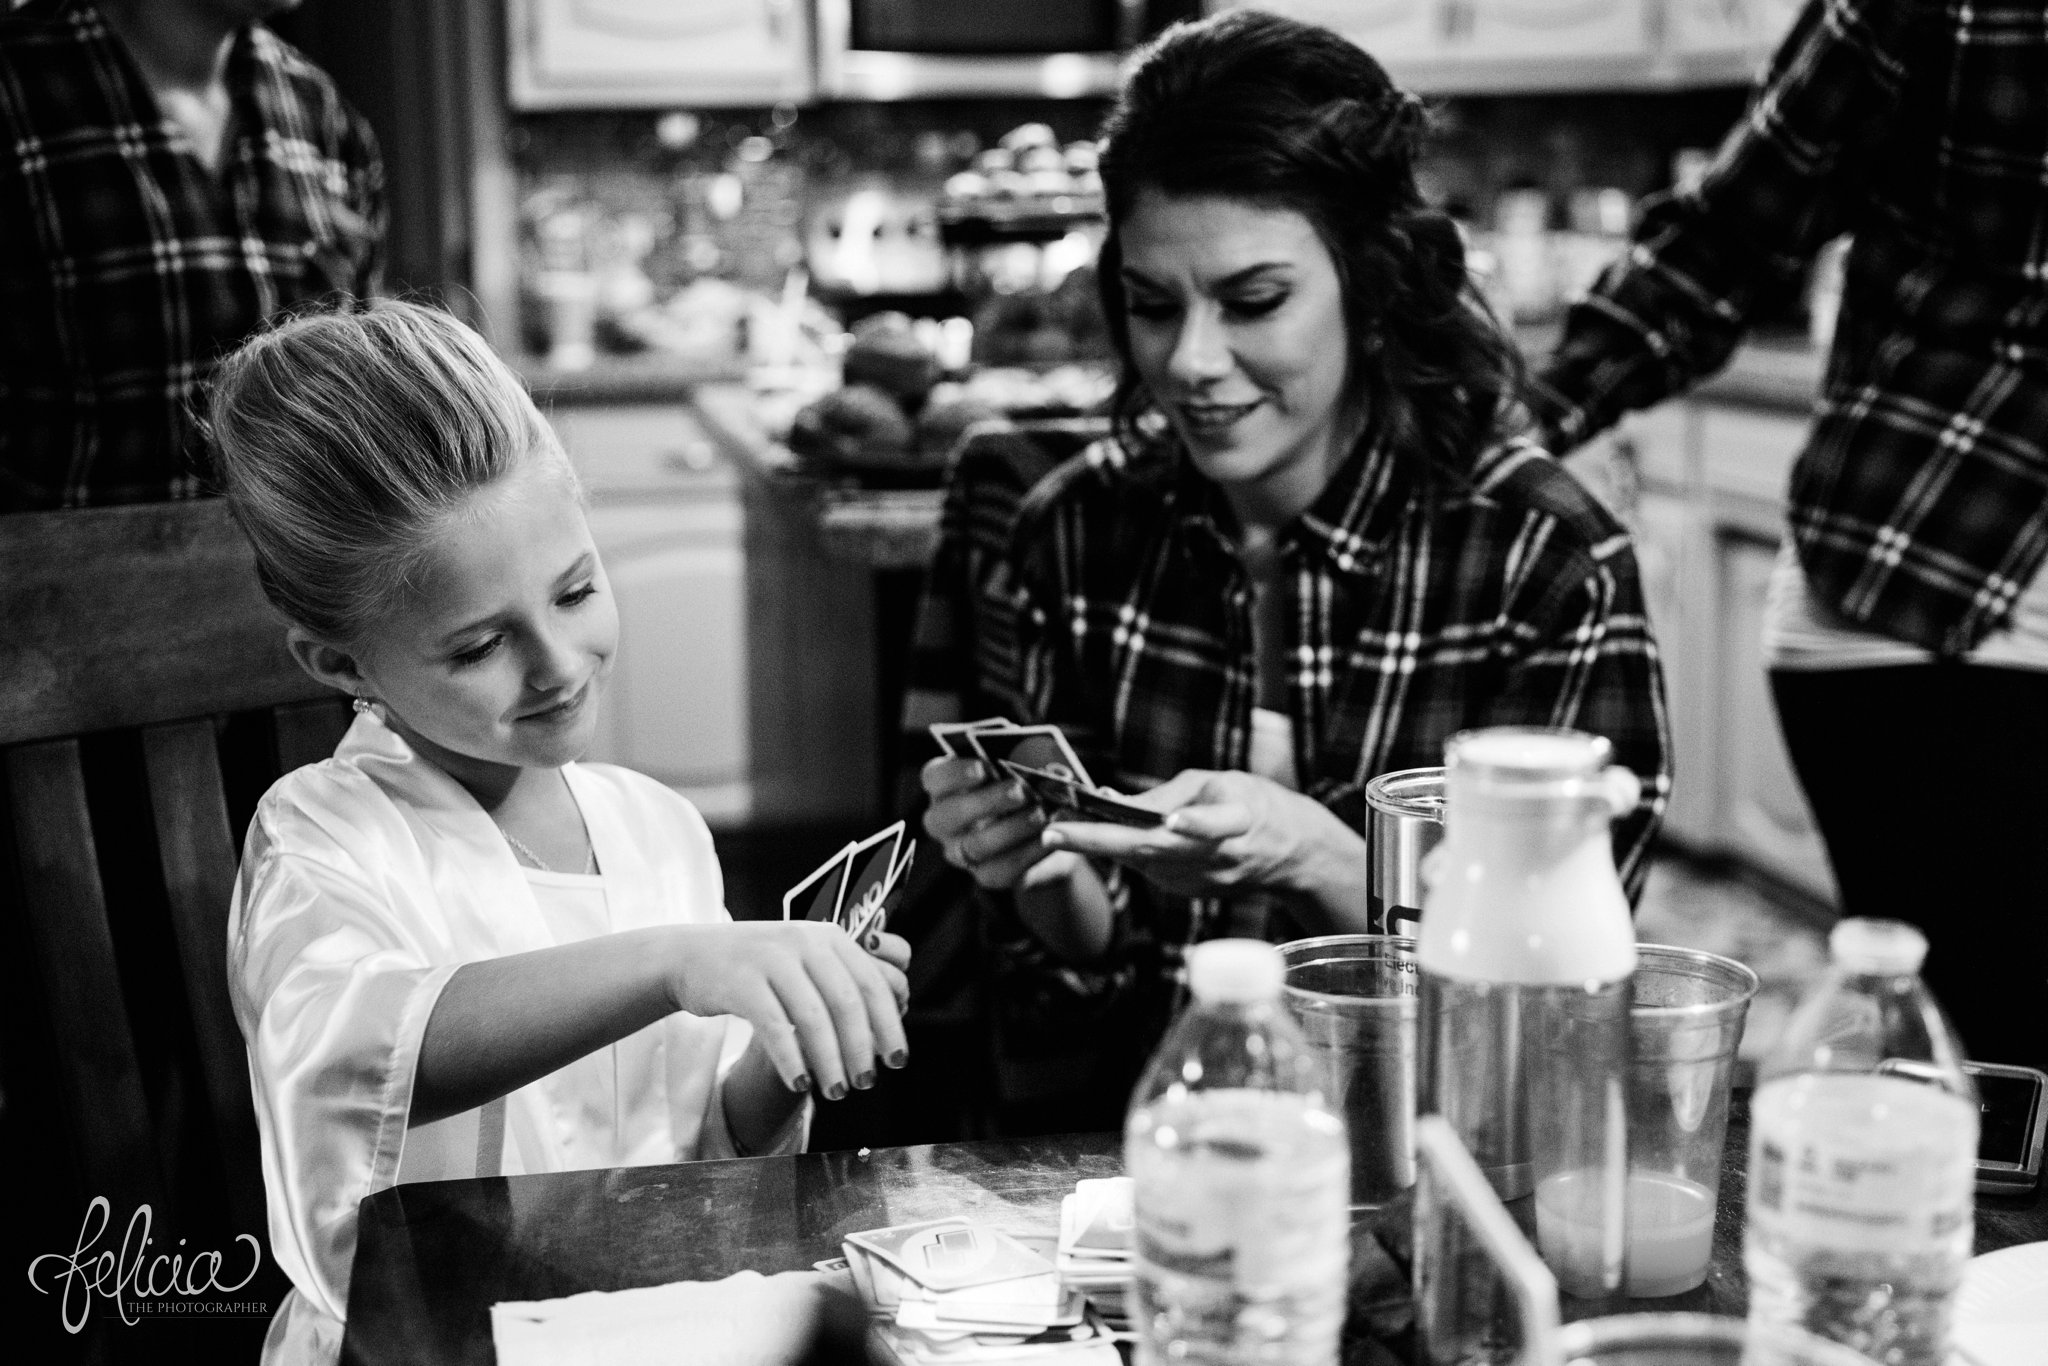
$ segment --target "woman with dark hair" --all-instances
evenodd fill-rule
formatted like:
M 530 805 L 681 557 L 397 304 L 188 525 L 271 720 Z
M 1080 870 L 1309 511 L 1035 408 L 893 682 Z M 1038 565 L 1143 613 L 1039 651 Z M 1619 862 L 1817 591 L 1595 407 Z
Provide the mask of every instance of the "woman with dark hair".
M 923 768 L 927 831 L 1011 920 L 1010 955 L 1038 956 L 1069 984 L 1116 982 L 1152 995 L 1145 1016 L 1162 1020 L 1178 949 L 1219 933 L 1281 936 L 1367 930 L 1364 784 L 1383 771 L 1440 763 L 1447 736 L 1496 723 L 1567 726 L 1604 735 L 1642 780 L 1642 804 L 1616 824 L 1617 863 L 1633 892 L 1670 788 L 1660 675 L 1628 535 L 1564 469 L 1518 432 L 1518 356 L 1471 288 L 1457 227 L 1418 193 L 1414 171 L 1426 113 L 1369 55 L 1329 30 L 1242 9 L 1169 31 L 1138 59 L 1104 128 L 1102 160 L 1109 224 L 1098 277 L 1122 367 L 1115 435 L 1062 464 L 1024 494 L 1000 553 L 976 557 L 978 608 L 1002 623 L 1003 641 L 979 647 L 977 691 L 1016 720 L 1060 724 L 1095 778 L 1168 815 L 1160 829 L 1045 821 L 1017 789 L 972 760 L 937 758 Z M 1128 1076 L 1097 1075 L 1104 1116 L 1121 1104 Z M 1125 1075 L 1156 1037 L 1156 1026 L 1118 1027 L 1131 1038 Z

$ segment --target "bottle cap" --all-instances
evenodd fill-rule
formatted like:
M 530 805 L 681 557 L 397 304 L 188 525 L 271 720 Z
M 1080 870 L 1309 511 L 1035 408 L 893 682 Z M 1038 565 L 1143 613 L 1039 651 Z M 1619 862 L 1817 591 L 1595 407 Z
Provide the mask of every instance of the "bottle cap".
M 1263 941 L 1248 939 L 1220 939 L 1197 944 L 1190 949 L 1187 957 L 1190 991 L 1202 1003 L 1249 1003 L 1274 999 L 1279 995 L 1285 976 L 1284 960 L 1276 947 Z
M 1913 974 L 1919 971 L 1928 949 L 1927 940 L 1920 930 L 1903 922 L 1885 919 L 1849 918 L 1838 922 L 1829 935 L 1829 949 L 1834 963 L 1850 972 L 1893 975 Z

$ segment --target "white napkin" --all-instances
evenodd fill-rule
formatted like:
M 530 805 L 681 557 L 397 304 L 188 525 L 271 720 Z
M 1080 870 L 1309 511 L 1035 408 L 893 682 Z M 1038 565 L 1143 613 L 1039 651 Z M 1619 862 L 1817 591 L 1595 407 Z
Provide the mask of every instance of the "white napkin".
M 815 1329 L 822 1279 L 814 1272 L 792 1272 L 766 1276 L 748 1270 L 715 1282 L 684 1282 L 613 1292 L 588 1292 L 553 1300 L 497 1303 L 490 1309 L 498 1366 L 644 1366 L 687 1362 L 691 1366 L 791 1366 L 800 1359 Z

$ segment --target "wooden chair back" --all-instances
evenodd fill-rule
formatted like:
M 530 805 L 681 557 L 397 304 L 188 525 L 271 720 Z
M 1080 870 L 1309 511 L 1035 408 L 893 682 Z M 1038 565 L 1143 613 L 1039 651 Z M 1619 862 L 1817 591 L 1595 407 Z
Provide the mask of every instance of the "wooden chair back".
M 46 1231 L 68 1234 L 94 1195 L 111 1200 L 115 1234 L 141 1204 L 151 1205 L 161 1244 L 169 1221 L 226 1213 L 230 1230 L 265 1236 L 264 1196 L 244 1045 L 231 1012 L 225 951 L 229 900 L 248 808 L 275 774 L 329 755 L 347 723 L 347 703 L 299 671 L 285 650 L 283 621 L 261 596 L 251 552 L 222 503 L 206 501 L 0 517 L 0 923 L 15 946 L 8 990 L 38 999 L 42 1022 L 21 1023 L 32 1011 L 9 1010 L 6 1122 L 18 1132 L 62 1139 L 76 1177 L 72 1222 Z

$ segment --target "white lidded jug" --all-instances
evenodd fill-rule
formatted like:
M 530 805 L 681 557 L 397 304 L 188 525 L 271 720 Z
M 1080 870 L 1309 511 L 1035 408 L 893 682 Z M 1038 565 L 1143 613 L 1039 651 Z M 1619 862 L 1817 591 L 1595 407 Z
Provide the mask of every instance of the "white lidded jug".
M 1628 1175 L 1625 1101 L 1636 937 L 1612 854 L 1610 822 L 1636 806 L 1641 788 L 1635 774 L 1611 764 L 1611 744 L 1601 737 L 1560 729 L 1505 727 L 1460 733 L 1446 745 L 1445 840 L 1435 853 L 1417 947 L 1420 988 L 1418 1114 L 1441 1114 L 1570 1294 L 1596 1298 L 1617 1292 L 1623 1283 Z M 1477 1342 L 1424 1344 L 1432 1360 L 1463 1360 L 1485 1351 Z M 1507 1304 L 1468 1307 L 1458 1320 L 1505 1329 Z

